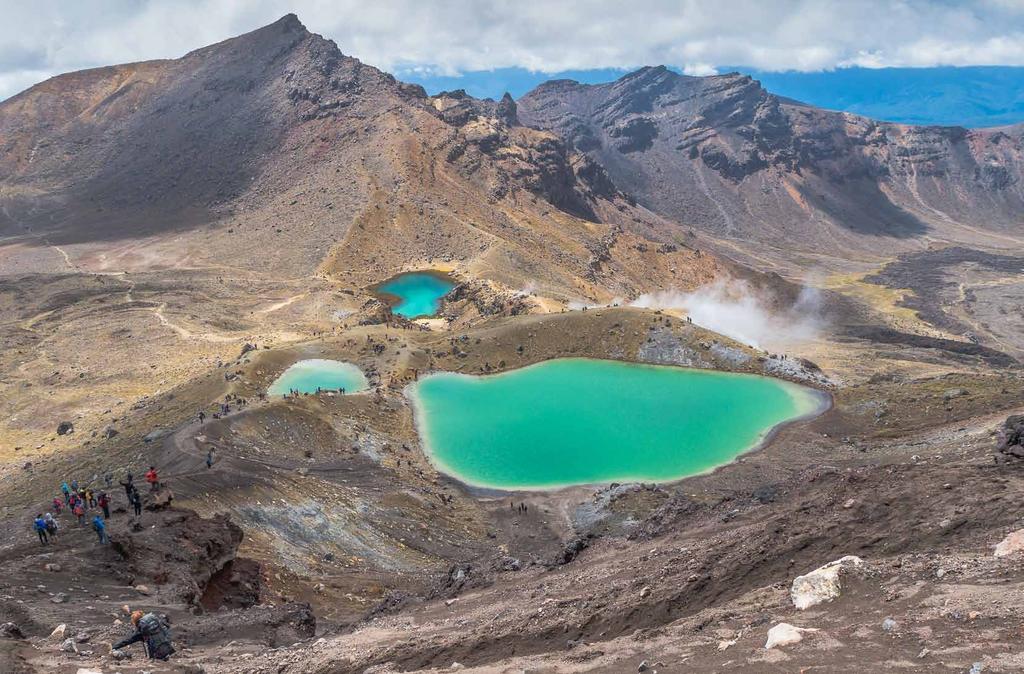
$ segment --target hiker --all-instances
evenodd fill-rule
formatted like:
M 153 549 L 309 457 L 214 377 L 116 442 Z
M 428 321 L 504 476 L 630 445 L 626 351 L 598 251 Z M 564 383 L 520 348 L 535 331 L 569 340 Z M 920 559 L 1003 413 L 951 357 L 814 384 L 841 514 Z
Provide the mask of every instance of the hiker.
M 133 507 L 135 516 L 137 517 L 141 515 L 142 505 L 141 498 L 139 494 L 138 490 L 133 490 L 128 498 L 130 502 Z
M 56 520 L 51 513 L 47 513 L 44 517 L 44 521 L 46 526 L 47 533 L 51 539 L 55 537 L 58 529 Z
M 159 490 L 159 484 L 157 472 L 154 466 L 150 466 L 149 470 L 145 474 L 145 480 L 150 484 L 151 492 Z
M 204 423 L 206 417 L 205 412 L 204 410 L 200 409 L 197 415 L 200 424 Z
M 66 504 L 70 505 L 69 501 L 70 497 L 70 488 L 67 482 L 63 481 L 61 487 L 64 498 Z
M 168 622 L 165 616 L 158 616 L 153 613 L 144 613 L 140 611 L 134 611 L 131 615 L 131 621 L 136 631 L 130 636 L 112 645 L 112 650 L 119 650 L 137 642 L 143 641 L 148 658 L 166 661 L 175 651 L 171 642 Z
M 53 502 L 53 508 L 55 512 L 59 515 L 65 503 L 58 497 L 54 497 Z
M 213 451 L 211 447 L 208 452 L 206 459 L 206 464 L 208 469 L 211 469 L 213 464 Z
M 86 501 L 89 507 L 92 508 L 97 506 L 97 503 L 94 492 L 90 487 L 85 490 L 86 497 Z
M 103 512 L 104 519 L 110 519 L 110 499 L 106 492 L 100 492 L 98 500 L 98 504 L 101 508 Z
M 84 524 L 85 509 L 81 501 L 77 500 L 73 508 L 73 512 L 78 519 L 79 526 Z
M 106 526 L 104 521 L 98 513 L 93 517 L 92 526 L 97 533 L 100 545 L 105 544 L 109 541 L 108 540 L 105 529 Z
M 78 493 L 79 489 L 79 487 L 77 479 L 74 479 L 71 484 L 71 491 L 75 493 Z
M 87 498 L 86 490 L 83 488 L 78 491 L 78 502 L 80 503 L 87 509 L 89 508 L 89 504 Z
M 126 473 L 126 480 L 118 482 L 125 488 L 126 497 L 130 500 L 132 491 L 135 489 L 133 481 L 133 477 L 131 473 Z
M 39 538 L 41 545 L 46 545 L 49 543 L 45 521 L 41 513 L 39 513 L 34 521 L 34 528 Z
M 113 481 L 113 476 L 110 472 L 104 475 L 105 486 L 108 490 L 112 487 Z

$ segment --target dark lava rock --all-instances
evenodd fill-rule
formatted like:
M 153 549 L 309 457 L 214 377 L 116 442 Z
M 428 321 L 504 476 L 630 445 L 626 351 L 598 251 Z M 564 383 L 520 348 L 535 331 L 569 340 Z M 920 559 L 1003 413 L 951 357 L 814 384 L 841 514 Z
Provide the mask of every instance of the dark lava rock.
M 1024 458 L 1024 415 L 1014 415 L 1007 418 L 999 435 L 999 442 L 996 449 L 1000 454 L 1017 458 Z
M 74 429 L 73 423 L 69 421 L 63 421 L 58 424 L 57 430 L 57 434 L 62 436 L 68 434 L 73 433 Z
M 24 635 L 19 626 L 12 622 L 6 622 L 0 625 L 0 638 L 15 639 L 24 639 Z
M 774 502 L 778 494 L 778 490 L 775 486 L 769 485 L 763 485 L 754 490 L 752 494 L 753 498 L 762 504 L 766 504 Z

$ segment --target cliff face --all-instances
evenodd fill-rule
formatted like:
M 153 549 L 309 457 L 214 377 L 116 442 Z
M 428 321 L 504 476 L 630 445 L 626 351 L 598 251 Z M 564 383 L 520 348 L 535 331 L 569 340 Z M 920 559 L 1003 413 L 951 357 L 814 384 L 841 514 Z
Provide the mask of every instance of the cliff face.
M 777 257 L 787 257 L 787 247 L 801 253 L 837 244 L 853 257 L 906 247 L 925 235 L 993 244 L 1008 234 L 1019 233 L 1024 211 L 1024 126 L 995 130 L 970 131 L 953 127 L 914 127 L 878 122 L 848 114 L 821 110 L 776 97 L 747 76 L 686 77 L 659 67 L 641 69 L 612 83 L 593 86 L 564 80 L 544 83 L 519 101 L 518 115 L 524 124 L 555 132 L 606 168 L 613 181 L 645 206 L 673 221 L 701 228 L 717 236 L 772 245 Z

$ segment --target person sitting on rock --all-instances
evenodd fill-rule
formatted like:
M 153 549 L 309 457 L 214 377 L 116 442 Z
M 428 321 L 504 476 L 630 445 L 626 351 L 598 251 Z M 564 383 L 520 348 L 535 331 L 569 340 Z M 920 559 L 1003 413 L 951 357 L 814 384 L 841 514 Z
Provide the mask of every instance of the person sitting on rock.
M 156 470 L 154 466 L 150 466 L 149 470 L 145 474 L 145 479 L 150 485 L 151 491 L 155 491 L 159 489 L 159 484 L 158 475 Z
M 144 613 L 140 611 L 136 611 L 131 614 L 131 621 L 135 628 L 135 632 L 131 635 L 112 645 L 112 650 L 119 650 L 140 641 L 144 643 L 147 655 L 150 659 L 154 659 L 166 661 L 175 651 L 171 642 L 169 626 L 165 616 L 159 616 L 153 613 Z
M 49 543 L 45 520 L 40 512 L 34 520 L 34 528 L 39 538 L 41 545 L 46 545 Z

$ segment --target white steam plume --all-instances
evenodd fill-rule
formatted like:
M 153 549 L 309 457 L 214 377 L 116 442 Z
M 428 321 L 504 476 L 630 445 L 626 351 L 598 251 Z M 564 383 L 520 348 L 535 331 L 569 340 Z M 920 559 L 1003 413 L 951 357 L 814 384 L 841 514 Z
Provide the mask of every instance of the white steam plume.
M 642 295 L 632 302 L 630 306 L 684 311 L 696 324 L 757 348 L 778 349 L 816 339 L 825 325 L 822 316 L 820 292 L 816 288 L 804 287 L 795 303 L 790 307 L 779 310 L 772 310 L 772 298 L 741 280 L 719 280 L 691 292 L 661 291 Z

